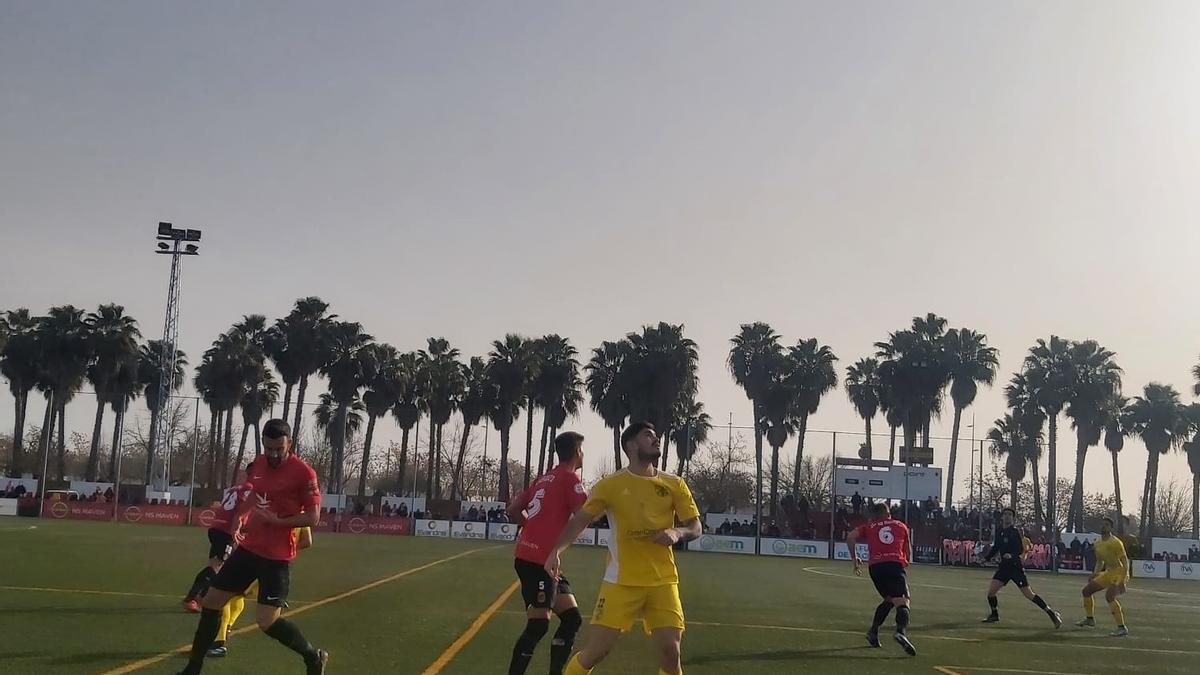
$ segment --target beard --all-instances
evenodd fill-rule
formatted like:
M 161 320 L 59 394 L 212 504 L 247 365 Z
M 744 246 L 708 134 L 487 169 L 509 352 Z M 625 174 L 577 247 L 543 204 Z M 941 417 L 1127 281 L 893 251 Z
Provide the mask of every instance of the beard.
M 652 448 L 649 450 L 639 451 L 638 456 L 641 461 L 648 464 L 655 462 L 661 457 L 661 450 L 658 448 Z
M 271 467 L 276 468 L 281 465 L 283 461 L 283 457 L 275 458 L 277 457 L 268 456 L 267 459 L 268 463 Z

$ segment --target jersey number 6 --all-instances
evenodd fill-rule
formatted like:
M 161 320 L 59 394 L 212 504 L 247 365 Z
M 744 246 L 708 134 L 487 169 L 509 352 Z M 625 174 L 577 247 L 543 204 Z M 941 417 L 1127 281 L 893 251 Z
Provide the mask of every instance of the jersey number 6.
M 890 526 L 885 526 L 879 530 L 878 537 L 881 542 L 885 544 L 891 544 L 895 541 L 895 537 Z

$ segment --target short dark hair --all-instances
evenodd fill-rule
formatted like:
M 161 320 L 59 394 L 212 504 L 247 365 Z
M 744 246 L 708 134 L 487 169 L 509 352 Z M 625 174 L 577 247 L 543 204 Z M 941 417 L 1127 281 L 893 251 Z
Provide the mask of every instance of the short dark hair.
M 574 458 L 578 453 L 584 439 L 583 435 L 572 431 L 568 431 L 559 434 L 554 441 L 555 452 L 560 463 L 568 461 Z
M 651 422 L 639 421 L 630 424 L 623 432 L 620 439 L 622 450 L 625 450 L 627 443 L 646 429 L 655 430 L 655 426 Z
M 269 420 L 264 424 L 262 433 L 264 437 L 274 439 L 292 436 L 291 427 L 286 421 L 282 419 L 275 418 Z
M 1016 513 L 1014 509 L 1010 508 L 1005 508 L 1001 511 L 1002 515 L 1004 513 L 1011 513 L 1014 518 L 1016 517 Z
M 880 502 L 874 504 L 871 509 L 872 514 L 877 517 L 886 515 L 890 515 L 890 508 L 886 502 Z

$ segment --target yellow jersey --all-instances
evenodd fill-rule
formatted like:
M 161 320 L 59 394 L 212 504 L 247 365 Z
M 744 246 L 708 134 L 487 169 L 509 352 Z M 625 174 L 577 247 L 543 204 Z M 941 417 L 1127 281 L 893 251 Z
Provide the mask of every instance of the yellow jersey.
M 1123 542 L 1117 536 L 1111 536 L 1107 539 L 1101 538 L 1094 543 L 1094 552 L 1096 559 L 1095 571 L 1098 573 L 1103 572 L 1115 576 L 1119 575 L 1123 580 L 1127 580 L 1129 576 L 1129 562 Z
M 672 548 L 654 543 L 653 538 L 659 531 L 676 526 L 676 518 L 682 523 L 700 516 L 692 494 L 682 478 L 661 471 L 652 477 L 639 476 L 625 469 L 601 479 L 592 489 L 583 509 L 595 519 L 607 513 L 611 531 L 608 547 L 608 561 L 603 581 L 616 584 L 634 586 L 657 586 L 678 583 L 678 574 Z

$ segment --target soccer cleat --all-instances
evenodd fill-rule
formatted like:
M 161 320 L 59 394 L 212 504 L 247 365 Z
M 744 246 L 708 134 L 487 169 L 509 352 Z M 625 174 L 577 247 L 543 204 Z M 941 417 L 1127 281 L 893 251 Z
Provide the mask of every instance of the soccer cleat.
M 1054 625 L 1055 629 L 1061 628 L 1063 621 L 1060 613 L 1056 611 L 1050 611 L 1049 614 L 1050 618 Z
M 897 633 L 893 636 L 895 640 L 909 656 L 916 656 L 917 652 L 915 647 L 904 634 Z
M 317 650 L 314 657 L 310 659 L 305 658 L 306 670 L 306 675 L 324 675 L 326 666 L 329 659 L 329 654 L 324 650 Z
M 874 648 L 880 648 L 881 646 L 877 630 L 871 630 L 866 634 L 866 638 L 869 645 Z
M 1114 637 L 1124 637 L 1130 635 L 1128 628 L 1125 626 L 1118 626 L 1110 635 Z
M 999 614 L 993 613 L 986 617 L 985 619 L 981 620 L 981 623 L 996 623 L 1000 621 Z
M 227 655 L 228 650 L 225 644 L 217 643 L 212 646 L 206 653 L 206 656 L 210 658 L 221 658 Z
M 199 613 L 201 610 L 199 603 L 194 599 L 192 599 L 183 601 L 183 607 L 184 611 L 191 613 Z
M 1092 617 L 1087 617 L 1075 623 L 1076 627 L 1096 627 L 1095 619 Z

